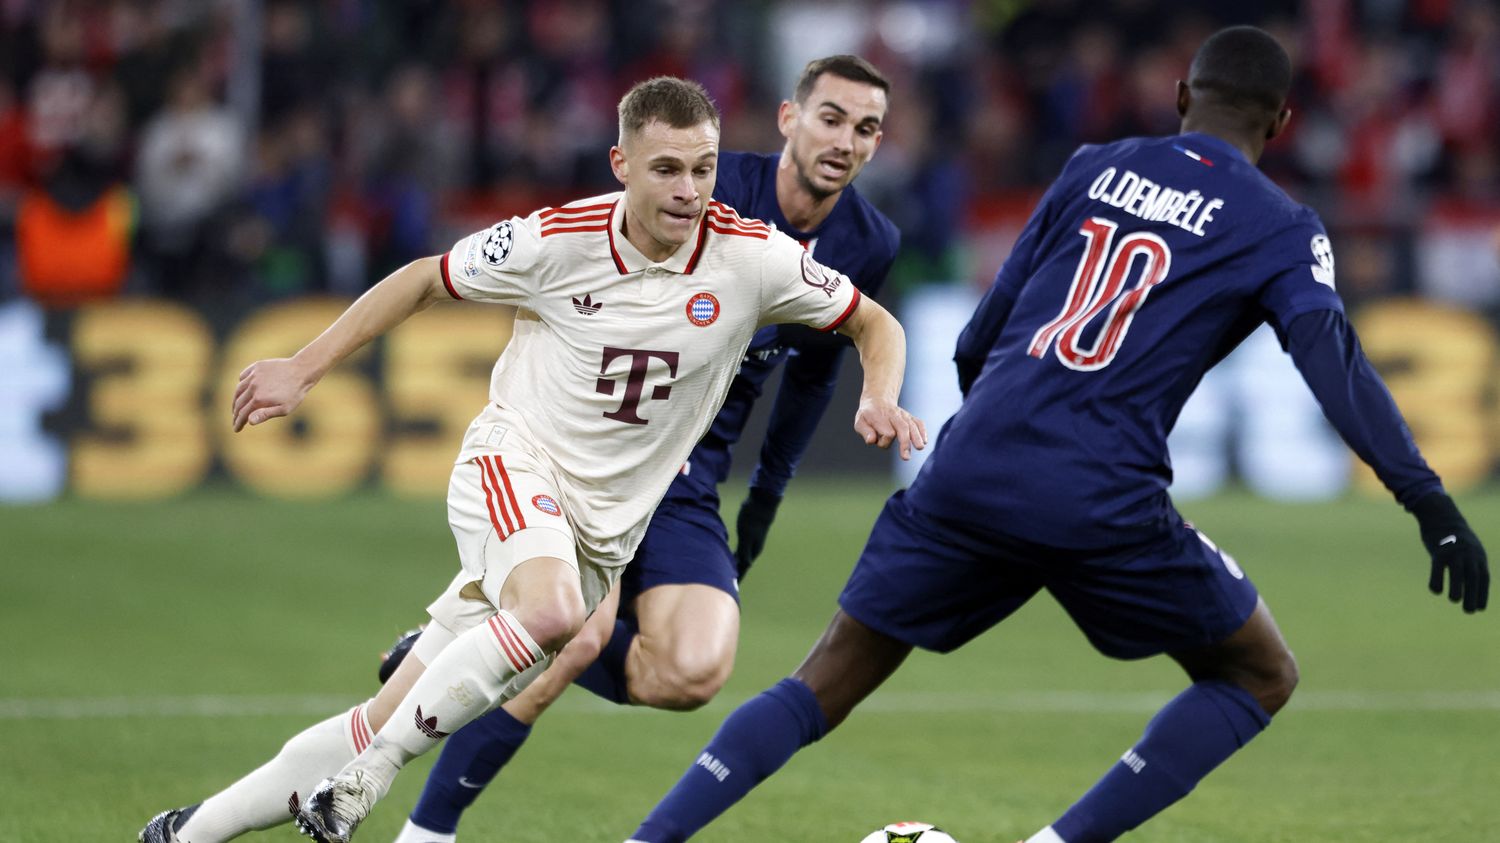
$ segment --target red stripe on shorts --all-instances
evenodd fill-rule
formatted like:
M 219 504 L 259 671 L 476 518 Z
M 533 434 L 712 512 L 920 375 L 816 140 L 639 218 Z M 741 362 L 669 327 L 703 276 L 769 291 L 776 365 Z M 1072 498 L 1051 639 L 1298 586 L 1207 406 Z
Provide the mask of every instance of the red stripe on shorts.
M 503 459 L 497 456 L 495 460 L 502 481 L 518 524 L 518 529 L 526 529 L 526 524 L 519 503 L 514 493 L 508 474 L 504 468 Z
M 505 509 L 505 494 L 495 477 L 495 467 L 485 455 L 478 459 L 478 479 L 484 487 L 484 501 L 489 507 L 489 518 L 499 536 L 499 540 L 504 541 L 506 537 L 516 530 L 510 522 L 510 514 Z M 499 498 L 499 509 L 496 515 L 494 498 Z M 502 518 L 506 524 L 503 529 L 499 524 Z M 493 491 L 493 498 L 489 495 Z

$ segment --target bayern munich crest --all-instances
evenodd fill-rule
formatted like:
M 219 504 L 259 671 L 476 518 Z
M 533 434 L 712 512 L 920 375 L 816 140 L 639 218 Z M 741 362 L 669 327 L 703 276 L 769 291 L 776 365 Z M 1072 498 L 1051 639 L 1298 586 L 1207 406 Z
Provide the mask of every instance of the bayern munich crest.
M 555 516 L 561 516 L 561 507 L 555 499 L 547 495 L 543 494 L 534 496 L 532 499 L 533 506 L 544 513 Z
M 714 323 L 720 315 L 721 309 L 718 299 L 709 292 L 699 292 L 689 299 L 686 306 L 686 313 L 690 322 L 696 326 L 703 327 Z

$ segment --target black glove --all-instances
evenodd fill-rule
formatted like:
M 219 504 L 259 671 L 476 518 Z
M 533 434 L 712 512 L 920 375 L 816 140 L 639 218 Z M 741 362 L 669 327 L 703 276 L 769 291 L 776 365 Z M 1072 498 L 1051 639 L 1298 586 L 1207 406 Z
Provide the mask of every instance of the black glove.
M 1421 538 L 1431 556 L 1431 570 L 1429 588 L 1435 595 L 1443 592 L 1444 571 L 1447 571 L 1449 600 L 1456 603 L 1462 600 L 1464 612 L 1471 613 L 1486 609 L 1490 581 L 1485 550 L 1450 497 L 1440 492 L 1427 495 L 1413 505 L 1411 510 L 1419 523 Z
M 389 650 L 380 654 L 381 661 L 378 672 L 379 683 L 384 685 L 391 677 L 410 651 L 420 635 L 423 627 L 419 627 L 401 634 Z
M 742 504 L 736 521 L 737 545 L 735 550 L 737 577 L 742 580 L 753 562 L 764 549 L 769 529 L 774 519 L 781 497 L 772 492 L 752 486 L 748 495 Z

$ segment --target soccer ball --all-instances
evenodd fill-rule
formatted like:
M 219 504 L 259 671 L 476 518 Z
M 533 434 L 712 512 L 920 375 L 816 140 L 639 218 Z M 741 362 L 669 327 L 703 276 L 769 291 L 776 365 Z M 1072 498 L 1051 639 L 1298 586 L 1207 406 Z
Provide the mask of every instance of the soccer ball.
M 958 843 L 953 837 L 931 824 L 920 822 L 900 822 L 888 825 L 867 835 L 860 843 Z

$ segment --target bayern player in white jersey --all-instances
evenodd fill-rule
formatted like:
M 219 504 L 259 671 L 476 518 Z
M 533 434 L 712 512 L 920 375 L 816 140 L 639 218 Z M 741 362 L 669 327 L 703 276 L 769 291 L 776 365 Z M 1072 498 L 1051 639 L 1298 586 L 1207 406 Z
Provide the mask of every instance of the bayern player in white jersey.
M 757 327 L 792 321 L 850 335 L 858 349 L 866 378 L 854 428 L 870 445 L 897 446 L 903 457 L 926 444 L 925 427 L 896 404 L 904 370 L 905 336 L 896 320 L 874 301 L 863 301 L 848 279 L 819 265 L 791 238 L 711 203 L 719 136 L 718 113 L 700 85 L 662 76 L 636 86 L 620 101 L 620 144 L 609 151 L 612 168 L 624 191 L 509 220 L 464 239 L 445 255 L 413 262 L 376 285 L 319 337 L 291 358 L 259 361 L 242 372 L 233 407 L 235 431 L 289 414 L 332 365 L 444 296 L 517 307 L 516 334 L 496 364 L 488 402 L 466 434 L 450 486 L 448 507 L 462 569 L 428 610 L 433 619 L 411 653 L 374 699 L 295 735 L 272 760 L 199 805 L 161 813 L 142 830 L 141 841 L 193 843 L 224 840 L 292 818 L 315 841 L 347 841 L 406 763 L 458 728 L 523 689 L 575 633 L 617 579 L 678 467 L 708 427 Z

